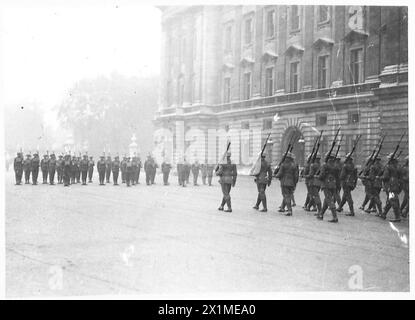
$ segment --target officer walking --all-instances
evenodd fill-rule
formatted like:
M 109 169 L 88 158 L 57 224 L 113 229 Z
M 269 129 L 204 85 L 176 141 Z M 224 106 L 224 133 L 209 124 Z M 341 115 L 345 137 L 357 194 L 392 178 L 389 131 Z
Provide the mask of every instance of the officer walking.
M 71 156 L 66 154 L 63 163 L 63 180 L 64 186 L 69 186 L 72 174 L 72 163 Z
M 297 184 L 299 176 L 298 168 L 294 161 L 294 155 L 290 152 L 288 152 L 285 160 L 282 164 L 281 167 L 276 175 L 276 179 L 280 179 L 283 198 L 283 205 L 287 206 L 287 211 L 286 216 L 292 216 L 292 205 L 293 193 Z
M 191 169 L 193 176 L 193 182 L 194 186 L 198 186 L 198 183 L 197 183 L 200 167 L 198 160 L 197 160 L 191 165 Z
M 110 183 L 111 168 L 112 162 L 111 156 L 107 156 L 107 158 L 105 162 L 106 164 L 106 183 Z
M 43 183 L 41 184 L 47 184 L 48 176 L 48 170 L 49 158 L 47 154 L 45 154 L 43 159 L 41 160 L 40 167 L 41 167 Z
M 207 165 L 207 169 L 208 185 L 211 186 L 212 186 L 213 170 L 214 172 L 215 165 L 211 164 L 209 164 Z
M 14 160 L 14 167 L 15 175 L 16 185 L 21 185 L 22 176 L 23 174 L 23 155 L 20 151 L 19 153 L 18 151 L 17 156 Z
M 31 165 L 31 155 L 27 153 L 26 158 L 23 162 L 23 169 L 25 177 L 25 184 L 29 184 L 30 183 Z
M 218 210 L 226 212 L 232 212 L 231 199 L 230 192 L 231 188 L 235 186 L 237 177 L 237 170 L 236 165 L 231 162 L 231 153 L 227 151 L 226 156 L 226 163 L 220 164 L 218 169 L 216 175 L 220 177 L 219 182 L 221 185 L 223 196 L 221 204 Z M 224 207 L 225 203 L 228 209 L 224 210 Z
M 355 215 L 353 203 L 353 199 L 351 193 L 351 191 L 355 189 L 357 182 L 357 170 L 353 162 L 353 157 L 352 159 L 351 154 L 346 154 L 345 162 L 341 169 L 340 174 L 339 180 L 341 181 L 341 186 L 343 189 L 343 196 L 341 200 L 337 209 L 337 212 L 341 212 L 346 202 L 348 203 L 349 208 L 350 212 L 345 215 L 348 216 L 353 216 Z
M 163 176 L 163 181 L 164 185 L 169 185 L 168 181 L 169 177 L 169 174 L 172 167 L 170 163 L 169 164 L 165 158 L 161 165 L 161 168 Z
M 253 208 L 257 210 L 259 209 L 259 205 L 260 205 L 262 201 L 263 209 L 260 210 L 260 212 L 267 212 L 267 201 L 265 192 L 266 188 L 266 187 L 271 185 L 272 177 L 272 172 L 270 164 L 266 161 L 265 156 L 263 153 L 261 156 L 261 165 L 259 173 L 255 176 L 255 180 L 254 180 L 257 185 L 258 195 L 256 203 L 254 207 Z
M 99 176 L 99 185 L 105 185 L 105 180 L 106 166 L 106 162 L 105 157 L 106 156 L 102 155 L 97 163 L 97 168 Z
M 373 164 L 370 168 L 369 174 L 368 177 L 368 182 L 370 185 L 372 190 L 371 191 L 371 197 L 370 201 L 374 203 L 377 209 L 377 213 L 376 215 L 380 217 L 382 214 L 382 203 L 380 199 L 380 194 L 382 187 L 382 181 L 380 176 L 382 175 L 383 167 L 381 163 L 381 159 L 380 157 L 376 157 Z
M 57 162 L 56 157 L 54 153 L 52 153 L 48 163 L 48 167 L 49 181 L 50 185 L 54 185 L 54 179 L 56 170 Z
M 40 161 L 38 153 L 35 153 L 33 158 L 31 162 L 31 163 L 32 181 L 33 185 L 37 185 L 38 174 L 39 174 Z
M 92 156 L 89 157 L 88 166 L 88 181 L 89 179 L 88 183 L 92 183 L 92 179 L 95 163 Z
M 85 154 L 80 162 L 80 169 L 82 181 L 82 185 L 87 185 L 87 177 L 89 165 L 88 156 Z
M 119 158 L 119 156 L 116 156 L 114 160 L 113 160 L 111 165 L 113 177 L 113 182 L 114 186 L 118 185 L 118 178 L 121 164 Z
M 381 218 L 386 219 L 387 214 L 392 206 L 394 213 L 395 217 L 388 221 L 395 222 L 400 222 L 400 214 L 399 195 L 402 190 L 402 187 L 400 182 L 401 178 L 401 173 L 398 166 L 398 160 L 391 153 L 388 157 L 388 162 L 385 168 L 382 178 L 387 195 L 386 205 L 383 212 Z

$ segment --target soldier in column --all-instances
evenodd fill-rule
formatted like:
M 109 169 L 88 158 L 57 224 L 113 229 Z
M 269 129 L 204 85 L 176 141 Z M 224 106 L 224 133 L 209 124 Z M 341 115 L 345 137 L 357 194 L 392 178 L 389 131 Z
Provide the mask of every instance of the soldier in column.
M 401 173 L 399 167 L 398 159 L 396 159 L 392 153 L 388 157 L 388 162 L 383 173 L 382 177 L 387 195 L 386 205 L 384 209 L 381 218 L 386 219 L 387 214 L 391 207 L 393 208 L 395 218 L 388 220 L 394 222 L 400 222 L 400 214 L 399 195 L 402 190 L 401 181 Z
M 309 154 L 306 161 L 305 166 L 301 174 L 305 179 L 305 183 L 307 191 L 307 193 L 305 201 L 303 208 L 306 211 L 310 211 L 310 208 L 312 203 L 311 198 L 310 188 L 311 189 L 310 183 L 311 185 L 311 180 L 312 179 L 308 178 L 310 170 L 311 164 L 311 158 L 312 154 Z
M 31 162 L 32 181 L 33 186 L 34 185 L 37 185 L 38 174 L 39 174 L 40 161 L 38 153 L 35 153 L 33 158 Z
M 82 183 L 82 185 L 87 185 L 87 179 L 89 164 L 88 155 L 85 154 L 80 162 L 79 166 L 80 168 Z
M 272 177 L 272 170 L 270 164 L 266 161 L 265 156 L 263 153 L 261 156 L 261 165 L 260 170 L 258 175 L 256 175 L 254 180 L 257 186 L 258 194 L 256 203 L 254 207 L 253 208 L 257 210 L 258 210 L 261 203 L 262 201 L 263 209 L 260 210 L 260 212 L 267 212 L 267 200 L 265 192 L 266 188 L 266 187 L 271 185 Z
M 105 160 L 106 164 L 106 183 L 110 183 L 111 167 L 112 161 L 111 156 L 108 155 L 106 161 Z
M 88 183 L 92 183 L 93 172 L 94 170 L 95 163 L 92 156 L 89 157 L 88 166 L 88 181 L 89 179 Z
M 186 184 L 189 184 L 189 179 L 191 170 L 191 166 L 189 162 L 187 160 L 185 156 L 183 166 L 184 176 L 184 177 Z
M 57 162 L 57 166 L 56 168 L 57 172 L 58 184 L 62 184 L 63 182 L 63 174 L 64 162 L 63 155 L 59 155 Z
M 31 165 L 31 156 L 30 154 L 26 154 L 26 158 L 23 162 L 23 169 L 25 177 L 25 184 L 30 184 Z
M 334 162 L 334 156 L 330 154 L 326 155 L 327 162 L 322 165 L 321 168 L 319 178 L 322 182 L 322 188 L 324 193 L 324 197 L 323 207 L 320 214 L 316 217 L 320 220 L 323 220 L 324 214 L 328 207 L 332 211 L 332 219 L 328 222 L 337 223 L 338 221 L 335 203 L 335 196 L 337 184 L 336 183 L 339 178 L 339 172 L 337 167 Z
M 150 154 L 149 154 L 144 164 L 144 169 L 146 177 L 146 184 L 149 185 L 151 184 L 151 177 L 152 173 L 151 162 L 151 158 Z
M 163 176 L 163 181 L 164 185 L 169 185 L 169 182 L 168 182 L 170 171 L 172 167 L 170 163 L 165 159 L 164 160 L 161 165 L 161 168 Z
M 200 166 L 198 160 L 197 160 L 191 165 L 191 169 L 193 176 L 193 182 L 194 186 L 198 186 L 198 184 L 197 182 L 200 169 Z
M 220 177 L 219 181 L 221 185 L 223 196 L 221 204 L 218 210 L 226 212 L 232 212 L 231 199 L 230 192 L 231 188 L 235 186 L 237 177 L 237 171 L 236 164 L 232 163 L 231 158 L 231 153 L 227 151 L 226 156 L 226 163 L 219 165 L 216 175 Z M 228 209 L 224 210 L 224 207 L 225 203 Z
M 380 198 L 380 194 L 382 187 L 382 181 L 380 176 L 382 175 L 383 167 L 381 162 L 381 158 L 379 156 L 374 159 L 374 162 L 370 169 L 368 177 L 370 185 L 371 185 L 371 197 L 370 201 L 374 203 L 377 209 L 377 213 L 376 215 L 380 217 L 382 214 L 382 203 Z
M 18 152 L 16 157 L 14 160 L 14 169 L 15 175 L 16 185 L 21 185 L 21 183 L 23 172 L 23 154 L 20 152 Z
M 75 184 L 76 182 L 76 165 L 77 167 L 76 161 L 77 163 L 76 157 L 74 154 L 71 159 L 71 172 L 70 176 L 71 184 Z
M 316 205 L 317 209 L 315 216 L 319 216 L 321 213 L 322 207 L 320 195 L 321 182 L 318 176 L 318 174 L 320 170 L 320 155 L 316 155 L 314 161 L 310 164 L 309 174 L 305 177 L 309 179 L 310 183 L 310 202 L 312 202 Z
M 213 170 L 214 172 L 215 165 L 211 164 L 209 164 L 207 165 L 207 169 L 208 185 L 211 186 L 212 186 Z
M 136 184 L 138 172 L 138 164 L 137 157 L 135 156 L 133 156 L 131 160 L 133 171 L 132 175 L 131 182 L 133 186 Z
M 50 185 L 54 185 L 54 179 L 56 170 L 57 162 L 56 157 L 54 153 L 52 153 L 49 160 L 48 164 L 48 168 L 49 180 Z
M 105 157 L 103 154 L 101 157 L 100 155 L 100 159 L 97 163 L 97 168 L 99 176 L 99 185 L 105 185 L 105 180 L 106 166 L 106 162 Z
M 353 162 L 353 159 L 350 154 L 346 154 L 345 162 L 341 169 L 340 174 L 339 180 L 341 181 L 341 185 L 343 189 L 343 196 L 339 205 L 337 209 L 338 213 L 342 211 L 345 204 L 347 201 L 349 208 L 349 213 L 346 214 L 346 216 L 353 216 L 355 215 L 353 203 L 353 199 L 351 193 L 355 189 L 357 182 L 357 170 Z
M 181 159 L 179 159 L 177 165 L 177 170 L 178 182 L 179 186 L 181 186 L 185 187 L 184 173 L 183 162 Z
M 130 187 L 133 177 L 133 168 L 132 164 L 131 159 L 130 157 L 127 157 L 126 166 L 126 181 L 127 187 Z
M 366 204 L 369 202 L 372 197 L 371 190 L 371 183 L 369 178 L 369 174 L 371 167 L 372 164 L 370 164 L 366 167 L 365 167 L 363 171 L 361 176 L 359 178 L 361 179 L 362 183 L 364 186 L 365 197 L 363 202 L 359 209 L 363 211 L 367 211 L 365 209 Z M 369 156 L 366 160 L 366 162 L 368 162 L 370 158 Z
M 400 171 L 401 173 L 401 183 L 404 195 L 400 209 L 401 211 L 402 217 L 406 218 L 408 216 L 409 210 L 409 155 L 405 157 L 405 161 Z
M 283 206 L 286 205 L 287 207 L 287 211 L 286 216 L 292 216 L 292 195 L 294 191 L 299 178 L 298 166 L 295 163 L 295 159 L 294 155 L 290 152 L 288 152 L 284 161 L 276 176 L 277 179 L 280 179 L 281 183 L 281 187 L 283 198 Z
M 207 163 L 205 162 L 206 163 L 202 163 L 200 167 L 201 176 L 203 185 L 206 185 L 207 171 Z
M 81 157 L 79 157 L 81 156 L 77 157 L 76 168 L 76 179 L 77 183 L 80 183 L 81 181 L 81 172 L 80 167 Z
M 42 184 L 47 184 L 48 176 L 48 169 L 49 157 L 46 153 L 43 157 L 42 161 L 41 159 L 40 167 L 42 172 L 42 176 L 43 182 Z
M 69 186 L 71 181 L 72 175 L 72 160 L 70 155 L 68 154 L 67 156 L 66 154 L 63 163 L 63 172 L 62 177 L 63 175 L 63 180 L 64 186 Z
M 143 165 L 142 164 L 141 158 L 138 155 L 137 159 L 138 167 L 137 171 L 136 184 L 139 184 L 139 180 L 141 169 Z
M 151 166 L 151 184 L 155 184 L 156 170 L 157 172 L 158 165 L 153 157 L 150 159 L 152 159 Z
M 121 164 L 119 158 L 119 156 L 116 156 L 114 160 L 113 160 L 111 165 L 113 178 L 113 182 L 114 186 L 117 186 L 118 184 L 118 178 Z
M 121 177 L 122 183 L 126 183 L 126 170 L 127 158 L 128 157 L 124 156 L 122 161 L 121 162 L 121 169 L 120 167 L 121 173 Z
M 337 181 L 336 182 L 336 187 L 335 200 L 335 204 L 336 202 L 338 206 L 340 206 L 342 198 L 341 198 L 340 194 L 342 186 L 342 182 L 340 178 L 340 174 L 339 175 L 339 177 Z M 342 172 L 343 164 L 341 161 L 341 160 L 340 156 L 336 156 L 334 161 L 335 165 L 337 168 L 338 172 L 340 173 Z

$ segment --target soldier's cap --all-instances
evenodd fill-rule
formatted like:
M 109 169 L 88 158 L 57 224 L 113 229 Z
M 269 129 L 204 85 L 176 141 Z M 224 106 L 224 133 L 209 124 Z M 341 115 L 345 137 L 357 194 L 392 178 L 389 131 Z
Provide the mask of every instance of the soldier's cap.
M 227 157 L 230 157 L 231 156 L 231 152 L 229 150 L 226 154 Z
M 289 152 L 288 152 L 286 156 L 286 158 L 294 159 L 295 157 L 293 153 Z
M 346 160 L 353 160 L 353 158 L 349 152 L 347 155 L 346 153 Z
M 331 154 L 327 153 L 326 156 L 327 159 L 335 159 L 335 156 Z
M 315 158 L 316 160 L 320 160 L 321 158 L 321 157 L 318 153 Z

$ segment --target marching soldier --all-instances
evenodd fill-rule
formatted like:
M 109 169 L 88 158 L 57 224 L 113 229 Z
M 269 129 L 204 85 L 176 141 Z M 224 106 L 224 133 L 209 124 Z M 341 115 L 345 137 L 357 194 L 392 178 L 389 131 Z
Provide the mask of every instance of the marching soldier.
M 166 159 L 162 162 L 161 167 L 161 168 L 163 175 L 163 181 L 164 185 L 169 185 L 168 180 L 170 171 L 172 167 L 171 164 L 166 161 Z
M 110 183 L 111 168 L 112 162 L 111 156 L 107 156 L 107 158 L 105 162 L 106 164 L 106 182 L 109 183 Z
M 260 205 L 262 201 L 263 209 L 260 210 L 260 212 L 267 212 L 267 201 L 265 192 L 267 185 L 268 187 L 271 185 L 272 177 L 272 172 L 271 167 L 267 161 L 266 162 L 265 156 L 263 153 L 261 156 L 261 165 L 260 170 L 258 175 L 256 175 L 254 180 L 257 185 L 258 195 L 256 203 L 254 207 L 253 208 L 257 210 L 259 209 L 259 205 Z
M 211 164 L 209 164 L 207 165 L 207 169 L 208 185 L 211 186 L 212 186 L 213 170 L 214 172 L 215 165 Z
M 200 168 L 202 180 L 203 185 L 206 185 L 207 170 L 207 166 L 206 161 L 205 163 L 201 164 Z
M 371 168 L 371 164 L 369 164 L 364 170 L 361 175 L 360 178 L 364 187 L 365 196 L 364 200 L 362 204 L 359 208 L 361 210 L 367 212 L 365 209 L 366 204 L 369 202 L 372 197 L 371 188 L 371 182 L 369 178 L 369 173 Z M 369 157 L 365 160 L 368 161 L 369 161 Z M 370 209 L 370 204 L 369 207 Z
M 72 162 L 71 157 L 70 155 L 66 155 L 63 162 L 63 180 L 64 186 L 69 186 L 72 173 Z
M 383 173 L 382 178 L 387 195 L 386 205 L 383 212 L 381 218 L 386 219 L 387 214 L 392 206 L 395 215 L 394 219 L 390 219 L 389 221 L 394 222 L 400 222 L 400 214 L 399 195 L 402 190 L 402 187 L 400 181 L 401 177 L 401 173 L 398 166 L 398 161 L 392 153 L 388 157 L 388 162 Z
M 139 157 L 137 157 L 137 160 L 138 166 L 136 180 L 136 184 L 139 184 L 139 179 L 142 166 L 141 158 Z
M 154 159 L 155 158 L 152 158 L 152 162 L 151 179 L 151 184 L 155 184 L 156 171 L 158 167 L 158 165 Z
M 118 178 L 121 164 L 119 158 L 119 156 L 116 156 L 111 165 L 113 177 L 113 182 L 114 186 L 118 185 Z
M 401 212 L 403 217 L 406 218 L 408 214 L 409 210 L 409 156 L 405 156 L 405 162 L 401 169 L 401 182 L 404 195 L 401 206 Z
M 179 185 L 185 187 L 185 177 L 184 172 L 183 163 L 180 158 L 177 164 L 177 169 L 178 181 Z
M 184 173 L 184 177 L 186 184 L 189 184 L 189 179 L 190 175 L 191 167 L 190 163 L 188 162 L 186 158 L 184 158 L 183 169 Z
M 311 185 L 311 180 L 309 177 L 310 169 L 311 165 L 310 161 L 311 161 L 312 154 L 309 154 L 303 171 L 302 172 L 302 176 L 304 176 L 305 180 L 306 190 L 307 188 L 307 193 L 305 202 L 303 208 L 306 211 L 310 211 L 310 208 L 313 203 L 311 196 L 311 191 L 310 193 Z
M 133 175 L 133 168 L 132 164 L 131 159 L 132 158 L 128 157 L 126 163 L 126 181 L 127 187 L 130 187 L 131 181 L 132 183 Z
M 193 176 L 193 180 L 194 186 L 198 186 L 197 182 L 200 168 L 200 166 L 198 162 L 198 160 L 197 160 L 191 165 L 191 169 Z
M 336 186 L 335 201 L 336 202 L 338 206 L 340 206 L 342 199 L 340 195 L 341 190 L 342 186 L 342 182 L 339 174 L 339 176 L 336 182 Z M 340 173 L 342 172 L 343 164 L 341 161 L 341 158 L 338 156 L 335 157 L 335 161 L 334 163 L 337 168 L 338 172 Z
M 281 183 L 281 187 L 283 198 L 283 206 L 286 205 L 288 210 L 288 212 L 284 215 L 288 216 L 292 216 L 292 196 L 299 178 L 298 166 L 294 163 L 294 155 L 290 152 L 288 152 L 284 161 L 276 176 L 277 179 L 280 179 Z
M 33 158 L 31 162 L 31 163 L 32 181 L 33 185 L 37 185 L 38 174 L 39 174 L 40 161 L 38 153 L 35 153 Z
M 88 183 L 92 183 L 92 179 L 95 163 L 92 156 L 89 157 L 88 166 L 88 181 L 89 179 Z
M 316 205 L 317 209 L 315 216 L 319 216 L 321 213 L 322 207 L 320 195 L 321 182 L 318 176 L 318 172 L 320 171 L 320 156 L 316 155 L 314 160 L 311 164 L 310 166 L 309 173 L 306 177 L 306 179 L 308 178 L 310 182 L 310 201 L 309 203 L 313 202 Z
M 89 166 L 88 156 L 85 154 L 80 162 L 79 167 L 80 165 L 80 169 L 82 180 L 82 185 L 87 185 L 87 177 Z
M 121 162 L 121 177 L 122 183 L 126 183 L 126 172 L 127 158 L 128 157 L 124 156 L 122 161 Z
M 102 155 L 97 163 L 97 168 L 99 176 L 99 185 L 105 185 L 105 181 L 106 165 L 105 157 L 106 156 Z
M 31 165 L 31 155 L 27 153 L 26 158 L 23 162 L 23 169 L 25 177 L 25 184 L 29 184 L 30 183 Z
M 73 155 L 71 161 L 71 184 L 75 184 L 76 182 L 76 178 L 77 164 L 77 160 L 75 155 Z
M 77 157 L 76 166 L 75 168 L 76 172 L 76 183 L 80 183 L 81 181 L 81 174 L 80 167 L 81 157 Z
M 138 163 L 137 158 L 138 157 L 134 156 L 131 161 L 132 165 L 133 171 L 131 179 L 131 180 L 133 187 L 136 183 L 138 172 Z
M 372 198 L 370 199 L 371 203 L 373 201 L 378 210 L 377 212 L 377 216 L 381 216 L 382 212 L 382 203 L 380 199 L 380 194 L 382 187 L 382 181 L 380 177 L 382 174 L 383 167 L 382 166 L 380 157 L 376 157 L 374 160 L 374 164 L 371 167 L 369 173 L 368 179 L 372 189 L 371 196 Z
M 343 196 L 340 203 L 337 209 L 338 212 L 341 212 L 343 207 L 346 202 L 348 203 L 350 212 L 345 216 L 353 216 L 355 215 L 354 211 L 353 202 L 351 191 L 355 189 L 357 181 L 357 170 L 354 165 L 353 160 L 350 154 L 347 153 L 344 165 L 342 167 L 339 179 L 341 182 L 343 190 Z M 338 187 L 336 191 L 339 191 Z
M 339 173 L 338 168 L 334 163 L 334 156 L 330 154 L 326 155 L 327 163 L 324 163 L 321 167 L 319 178 L 322 182 L 322 188 L 324 193 L 324 197 L 323 207 L 320 213 L 317 217 L 318 219 L 323 220 L 324 214 L 328 207 L 332 213 L 332 219 L 328 222 L 337 223 L 338 221 L 335 204 L 335 196 L 337 184 L 336 183 L 339 178 Z
M 144 168 L 146 176 L 146 184 L 149 185 L 151 184 L 152 170 L 151 157 L 150 153 L 147 157 L 147 159 L 144 164 Z
M 41 161 L 40 165 L 42 173 L 43 183 L 41 184 L 47 184 L 48 176 L 48 168 L 49 158 L 47 154 L 45 154 L 43 159 Z
M 62 184 L 63 182 L 63 174 L 64 162 L 63 155 L 59 155 L 57 162 L 57 167 L 56 165 L 57 172 L 58 184 Z
M 218 210 L 226 212 L 232 212 L 231 202 L 231 198 L 230 194 L 231 188 L 235 186 L 237 177 L 237 170 L 236 165 L 231 162 L 231 153 L 227 151 L 226 156 L 226 163 L 219 165 L 216 175 L 220 177 L 219 183 L 220 182 L 223 195 L 223 198 L 220 206 Z M 228 208 L 224 211 L 224 205 L 226 204 Z
M 54 179 L 56 170 L 57 162 L 56 157 L 54 153 L 52 153 L 50 159 L 48 163 L 48 167 L 49 181 L 50 185 L 54 185 Z
M 14 167 L 15 175 L 16 185 L 21 185 L 22 176 L 23 172 L 23 156 L 21 152 L 19 152 L 18 151 L 17 156 L 14 160 Z

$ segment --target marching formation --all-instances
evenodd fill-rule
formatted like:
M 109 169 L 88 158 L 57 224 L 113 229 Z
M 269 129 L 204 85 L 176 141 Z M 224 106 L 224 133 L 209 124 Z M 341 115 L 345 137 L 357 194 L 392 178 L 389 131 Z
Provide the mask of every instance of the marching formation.
M 360 179 L 365 189 L 365 200 L 359 208 L 368 213 L 374 212 L 385 220 L 391 208 L 395 216 L 389 221 L 398 222 L 409 214 L 409 159 L 408 155 L 400 166 L 399 161 L 402 151 L 398 153 L 404 134 L 393 152 L 387 156 L 386 164 L 382 164 L 380 153 L 385 137 L 381 137 L 359 174 L 354 162 L 353 155 L 359 142 L 360 136 L 358 136 L 351 150 L 342 161 L 339 152 L 343 135 L 337 142 L 340 126 L 334 137 L 329 151 L 322 158 L 319 153 L 322 131 L 316 141 L 301 172 L 293 154 L 294 136 L 290 140 L 280 162 L 273 171 L 264 154 L 270 134 L 249 174 L 254 177 L 258 193 L 254 209 L 263 212 L 268 212 L 266 190 L 274 178 L 279 180 L 283 199 L 279 211 L 290 217 L 293 213 L 292 207 L 295 206 L 294 193 L 300 177 L 304 178 L 307 192 L 303 209 L 308 212 L 315 212 L 316 219 L 323 220 L 327 209 L 332 213 L 329 222 L 338 223 L 337 213 L 342 212 L 347 202 L 349 210 L 346 216 L 354 216 L 355 212 L 352 192 Z M 41 170 L 43 184 L 55 185 L 55 174 L 58 183 L 67 186 L 80 183 L 84 185 L 92 182 L 95 164 L 93 157 L 86 154 L 82 157 L 68 154 L 64 155 L 45 154 L 40 161 L 38 153 L 28 154 L 23 159 L 23 153 L 19 152 L 14 160 L 14 166 L 16 185 L 20 185 L 24 174 L 25 184 L 30 184 L 30 176 L 33 185 L 37 185 L 39 173 Z M 184 188 L 189 183 L 190 173 L 193 173 L 193 185 L 198 187 L 198 178 L 200 172 L 203 185 L 212 185 L 213 174 L 218 175 L 223 197 L 218 210 L 232 213 L 231 190 L 236 185 L 237 175 L 237 166 L 231 161 L 230 142 L 228 142 L 226 150 L 220 162 L 216 165 L 195 162 L 191 165 L 184 157 L 177 165 L 178 184 Z M 143 164 L 139 156 L 124 156 L 121 161 L 118 155 L 113 159 L 103 154 L 96 164 L 100 185 L 109 184 L 112 177 L 113 186 L 118 186 L 120 171 L 121 173 L 121 182 L 128 187 L 139 184 L 141 168 L 144 168 L 146 185 L 154 185 L 158 165 L 150 153 Z M 161 165 L 164 185 L 169 185 L 169 177 L 172 165 L 165 160 Z M 383 208 L 380 194 L 383 189 L 386 195 L 386 202 Z M 401 204 L 399 196 L 403 192 Z M 333 151 L 337 143 L 337 152 Z M 319 197 L 322 191 L 323 200 Z

